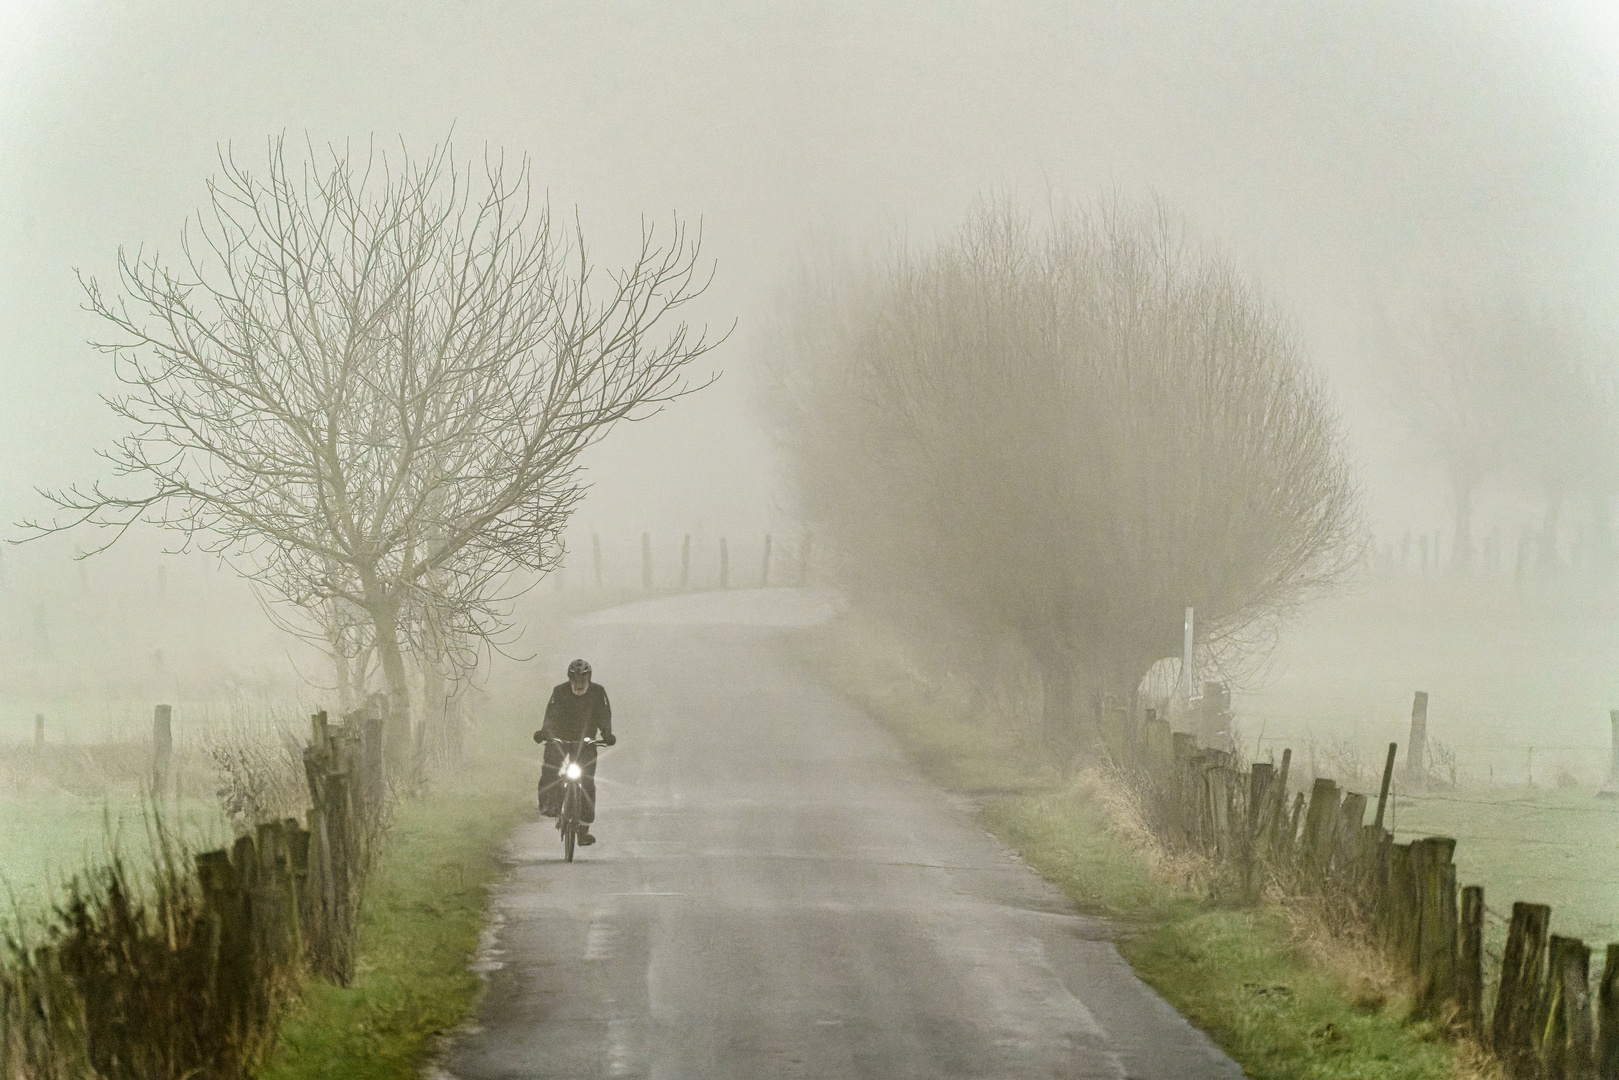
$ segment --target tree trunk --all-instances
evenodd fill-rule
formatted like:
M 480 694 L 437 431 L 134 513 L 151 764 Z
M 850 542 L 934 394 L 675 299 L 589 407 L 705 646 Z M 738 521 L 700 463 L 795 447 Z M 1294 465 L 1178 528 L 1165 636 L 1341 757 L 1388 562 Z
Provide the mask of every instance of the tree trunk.
M 1471 571 L 1474 559 L 1474 550 L 1471 535 L 1472 495 L 1474 484 L 1471 478 L 1453 478 L 1454 520 L 1454 536 L 1450 570 L 1458 574 L 1465 574 Z
M 355 709 L 355 695 L 353 689 L 352 661 L 342 650 L 342 643 L 340 641 L 334 644 L 333 662 L 335 671 L 340 714 L 345 715 Z
M 390 701 L 384 737 L 384 752 L 391 768 L 400 776 L 409 768 L 411 753 L 410 686 L 398 640 L 398 604 L 384 599 L 370 607 L 368 612 L 373 620 L 375 644 L 381 663 Z
M 1072 660 L 1058 652 L 1039 656 L 1043 691 L 1042 724 L 1045 741 L 1065 765 L 1082 755 L 1094 754 L 1098 748 L 1100 735 L 1094 708 L 1092 682 Z
M 1554 569 L 1561 564 L 1557 551 L 1558 543 L 1559 525 L 1563 499 L 1561 487 L 1552 487 L 1547 494 L 1547 502 L 1538 547 L 1538 566 L 1543 569 Z
M 428 653 L 423 662 L 423 716 L 421 722 L 426 728 L 428 736 L 423 743 L 434 752 L 442 752 L 447 749 L 449 742 L 447 716 L 447 682 L 444 672 L 448 660 L 446 644 L 442 630 L 442 622 L 436 610 L 429 610 L 425 628 L 426 646 Z
M 1616 551 L 1613 532 L 1611 527 L 1612 493 L 1605 489 L 1599 489 L 1591 495 L 1592 522 L 1591 533 L 1591 562 L 1594 567 L 1601 569 L 1611 568 L 1615 562 Z

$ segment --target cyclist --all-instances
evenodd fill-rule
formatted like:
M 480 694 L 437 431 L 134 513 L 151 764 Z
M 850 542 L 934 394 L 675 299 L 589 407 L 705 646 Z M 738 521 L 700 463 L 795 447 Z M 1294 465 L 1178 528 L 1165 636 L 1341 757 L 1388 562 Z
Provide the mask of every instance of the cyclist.
M 568 680 L 553 688 L 545 712 L 541 728 L 534 733 L 534 740 L 544 745 L 544 759 L 538 793 L 541 813 L 554 818 L 559 812 L 561 787 L 558 777 L 564 751 L 557 742 L 575 743 L 599 737 L 604 744 L 612 745 L 617 741 L 611 730 L 611 706 L 604 686 L 592 681 L 592 667 L 583 659 L 575 659 L 567 669 Z M 595 809 L 595 774 L 597 751 L 594 745 L 580 746 L 577 759 L 582 769 L 583 804 L 580 808 L 580 827 L 575 839 L 583 847 L 597 841 L 590 831 Z

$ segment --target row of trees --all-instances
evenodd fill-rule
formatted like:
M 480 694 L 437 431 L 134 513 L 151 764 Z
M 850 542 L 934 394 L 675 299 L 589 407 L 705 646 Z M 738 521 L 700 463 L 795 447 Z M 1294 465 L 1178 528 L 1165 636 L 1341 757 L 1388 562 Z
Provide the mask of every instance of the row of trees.
M 1417 446 L 1444 470 L 1452 512 L 1449 565 L 1457 573 L 1471 572 L 1478 560 L 1474 515 L 1480 495 L 1491 490 L 1539 503 L 1542 521 L 1533 536 L 1536 564 L 1543 568 L 1557 564 L 1562 522 L 1570 503 L 1584 503 L 1592 525 L 1585 543 L 1591 564 L 1612 563 L 1618 554 L 1609 522 L 1619 483 L 1619 392 L 1590 334 L 1576 331 L 1576 321 L 1507 293 L 1499 297 L 1443 302 L 1404 322 L 1391 352 L 1390 405 L 1407 424 Z
M 1335 411 L 1286 324 L 1223 260 L 1190 244 L 1180 221 L 1160 205 L 1110 205 L 1055 215 L 1043 228 L 1009 205 L 980 208 L 953 239 L 929 250 L 895 249 L 882 259 L 807 281 L 773 348 L 771 389 L 796 488 L 807 515 L 828 527 L 854 585 L 869 594 L 908 594 L 1017 636 L 1042 671 L 1047 729 L 1055 737 L 1084 739 L 1097 694 L 1132 694 L 1155 661 L 1181 653 L 1184 605 L 1197 609 L 1198 646 L 1207 654 L 1228 653 L 1350 568 L 1358 551 L 1359 501 Z
M 225 150 L 204 210 L 182 232 L 178 264 L 144 250 L 119 252 L 117 291 L 82 276 L 89 306 L 114 332 L 104 345 L 125 391 L 107 401 L 130 432 L 104 453 L 112 478 L 44 493 L 61 512 L 54 519 L 24 523 L 35 535 L 84 526 L 109 530 L 101 551 L 140 520 L 179 533 L 181 546 L 216 552 L 249 581 L 277 621 L 329 651 L 347 705 L 363 698 L 374 674 L 400 703 L 425 684 L 428 720 L 510 630 L 510 601 L 561 558 L 560 533 L 584 491 L 576 461 L 613 426 L 692 390 L 684 371 L 714 344 L 678 317 L 706 286 L 696 237 L 677 218 L 666 237 L 644 224 L 639 252 L 622 270 L 594 272 L 578 222 L 560 223 L 531 191 L 529 165 L 487 156 L 479 170 L 457 164 L 447 143 L 420 157 L 338 147 L 297 160 L 274 139 L 263 172 L 250 171 Z

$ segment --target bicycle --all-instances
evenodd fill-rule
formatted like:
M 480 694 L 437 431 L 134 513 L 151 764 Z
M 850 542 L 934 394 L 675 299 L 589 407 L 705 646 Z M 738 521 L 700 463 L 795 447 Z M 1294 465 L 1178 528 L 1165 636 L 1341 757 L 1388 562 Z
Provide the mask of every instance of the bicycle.
M 559 810 L 555 824 L 561 834 L 565 861 L 573 862 L 577 834 L 581 826 L 579 819 L 583 802 L 583 768 L 578 759 L 579 751 L 585 746 L 603 747 L 609 744 L 596 738 L 572 742 L 553 740 L 563 751 L 563 758 L 558 767 L 557 776 L 561 789 Z

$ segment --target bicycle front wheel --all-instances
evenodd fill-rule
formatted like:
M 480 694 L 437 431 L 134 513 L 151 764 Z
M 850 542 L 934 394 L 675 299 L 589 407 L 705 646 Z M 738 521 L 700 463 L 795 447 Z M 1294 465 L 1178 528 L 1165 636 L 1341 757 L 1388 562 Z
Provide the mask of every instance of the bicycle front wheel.
M 571 784 L 564 792 L 563 806 L 557 822 L 562 833 L 565 861 L 571 863 L 574 857 L 577 828 L 577 805 L 573 788 Z

